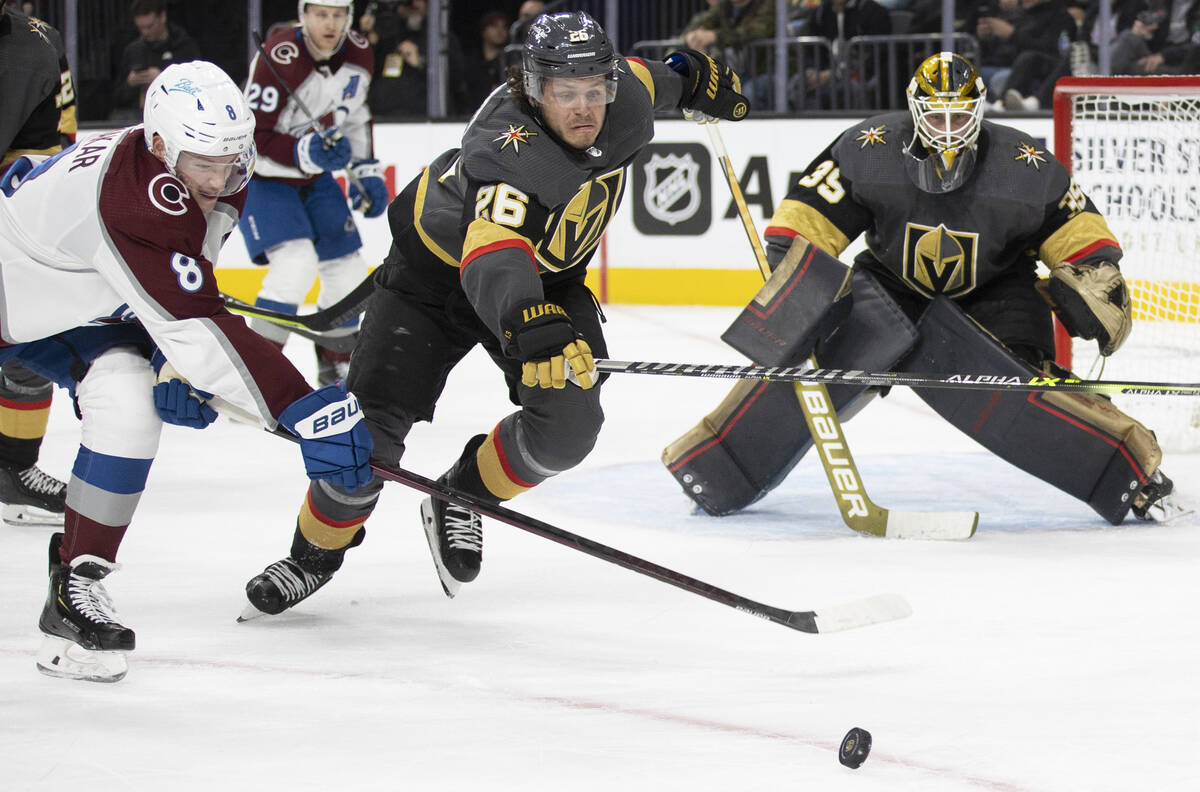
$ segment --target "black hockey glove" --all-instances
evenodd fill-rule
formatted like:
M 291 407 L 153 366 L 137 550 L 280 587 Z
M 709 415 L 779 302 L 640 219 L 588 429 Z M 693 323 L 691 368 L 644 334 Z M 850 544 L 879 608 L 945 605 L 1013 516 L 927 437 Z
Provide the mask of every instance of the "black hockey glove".
M 1131 302 L 1128 289 L 1117 266 L 1108 262 L 1102 262 L 1097 265 L 1085 264 L 1076 265 L 1064 262 L 1051 268 L 1049 294 L 1057 316 L 1069 333 L 1073 336 L 1097 340 L 1102 356 L 1112 355 L 1122 344 L 1132 328 Z
M 702 123 L 717 119 L 740 121 L 748 115 L 748 100 L 741 92 L 740 78 L 731 68 L 701 52 L 684 48 L 668 55 L 665 62 L 670 68 L 683 76 L 685 83 L 680 106 L 690 117 Z
M 505 352 L 508 356 L 522 361 L 522 385 L 533 387 L 563 389 L 568 378 L 584 390 L 591 388 L 596 381 L 596 371 L 590 348 L 584 340 L 578 336 L 565 310 L 555 303 L 542 300 L 532 300 L 516 305 L 502 320 Z M 565 371 L 569 364 L 570 372 Z

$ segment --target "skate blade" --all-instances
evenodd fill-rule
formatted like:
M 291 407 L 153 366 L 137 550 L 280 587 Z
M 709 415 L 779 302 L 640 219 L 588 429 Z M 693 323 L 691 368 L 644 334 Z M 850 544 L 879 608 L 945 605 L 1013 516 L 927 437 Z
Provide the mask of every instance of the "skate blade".
M 432 502 L 428 498 L 421 503 L 421 514 L 426 538 L 442 588 L 447 597 L 454 598 L 461 588 L 462 584 L 451 575 L 445 566 L 441 556 L 434 518 L 432 512 Z
M 46 635 L 38 652 L 37 665 L 39 672 L 49 676 L 84 681 L 112 683 L 121 680 L 128 671 L 127 657 L 128 652 L 89 650 L 64 638 Z
M 1162 524 L 1167 524 L 1184 517 L 1195 514 L 1195 507 L 1190 504 L 1186 505 L 1172 495 L 1162 497 L 1148 509 L 1147 520 Z
M 10 527 L 49 527 L 62 528 L 64 524 L 64 514 L 53 512 L 35 506 L 20 504 L 5 504 L 0 512 L 0 520 Z
M 268 614 L 260 610 L 252 604 L 248 603 L 242 613 L 237 618 L 237 623 L 242 623 L 268 615 Z

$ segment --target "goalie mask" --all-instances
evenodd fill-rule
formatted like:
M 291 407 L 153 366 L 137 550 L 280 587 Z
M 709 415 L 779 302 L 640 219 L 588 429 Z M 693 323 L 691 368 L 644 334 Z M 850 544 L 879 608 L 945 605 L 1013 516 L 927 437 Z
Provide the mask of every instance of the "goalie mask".
M 942 52 L 929 57 L 920 64 L 906 91 L 909 109 L 914 123 L 914 137 L 905 150 L 906 169 L 918 188 L 931 193 L 945 193 L 958 189 L 969 177 L 975 164 L 986 94 L 985 86 L 973 64 L 962 56 L 949 52 Z
M 523 49 L 522 65 L 525 95 L 539 103 L 543 103 L 544 81 L 549 78 L 572 78 L 605 75 L 604 90 L 595 101 L 604 104 L 612 102 L 616 95 L 618 75 L 618 62 L 612 45 L 605 32 L 595 20 L 585 12 L 564 12 L 540 15 L 530 26 Z
M 299 0 L 297 7 L 297 12 L 303 37 L 306 44 L 319 56 L 315 59 L 319 61 L 327 60 L 340 50 L 350 31 L 353 20 L 353 0 L 318 0 L 314 2 L 310 0 Z M 336 38 L 336 42 L 327 48 L 317 41 L 317 36 L 312 35 L 317 31 L 310 30 L 310 24 L 315 26 L 316 21 L 307 17 L 306 10 L 309 6 L 323 6 L 335 9 L 345 9 L 346 17 Z
M 167 170 L 178 179 L 177 169 L 184 154 L 211 157 L 235 156 L 221 195 L 231 195 L 243 190 L 252 175 L 256 157 L 254 140 L 255 118 L 238 86 L 219 67 L 203 60 L 170 65 L 158 75 L 147 90 L 143 119 L 143 130 L 147 148 L 153 151 L 153 140 L 156 135 L 163 141 Z

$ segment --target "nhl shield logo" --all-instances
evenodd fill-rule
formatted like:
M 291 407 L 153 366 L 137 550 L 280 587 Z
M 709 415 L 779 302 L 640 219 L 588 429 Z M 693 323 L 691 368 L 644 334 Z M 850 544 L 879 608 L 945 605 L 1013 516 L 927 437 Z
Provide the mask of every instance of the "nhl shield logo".
M 711 203 L 708 190 L 702 188 L 710 182 L 711 161 L 706 149 L 698 144 L 651 144 L 640 153 L 633 166 L 634 188 L 638 197 L 634 209 L 635 226 L 643 234 L 666 235 L 691 235 L 705 233 L 711 222 Z
M 701 195 L 698 179 L 699 166 L 688 153 L 681 156 L 670 154 L 663 156 L 654 153 L 643 167 L 645 175 L 645 185 L 643 191 L 643 200 L 649 214 L 656 219 L 671 226 L 690 219 L 699 207 Z
M 906 225 L 903 270 L 904 280 L 917 292 L 931 298 L 939 294 L 952 298 L 967 294 L 975 288 L 978 244 L 978 233 L 951 230 L 942 225 L 932 227 L 910 222 Z

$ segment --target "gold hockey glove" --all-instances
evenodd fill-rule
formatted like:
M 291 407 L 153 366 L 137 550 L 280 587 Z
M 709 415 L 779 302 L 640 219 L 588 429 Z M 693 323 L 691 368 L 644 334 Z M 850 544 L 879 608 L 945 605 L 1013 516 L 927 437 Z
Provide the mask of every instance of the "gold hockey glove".
M 531 387 L 562 389 L 568 380 L 585 390 L 593 387 L 597 379 L 593 357 L 589 345 L 578 336 L 565 310 L 555 303 L 544 301 L 528 301 L 517 306 L 508 313 L 502 321 L 506 355 L 522 361 L 522 384 Z
M 1113 354 L 1127 338 L 1132 326 L 1132 310 L 1128 289 L 1119 269 L 1113 263 L 1103 262 L 1096 265 L 1076 265 L 1064 262 L 1051 268 L 1049 291 L 1056 315 L 1072 336 L 1097 340 L 1101 354 L 1105 356 Z

